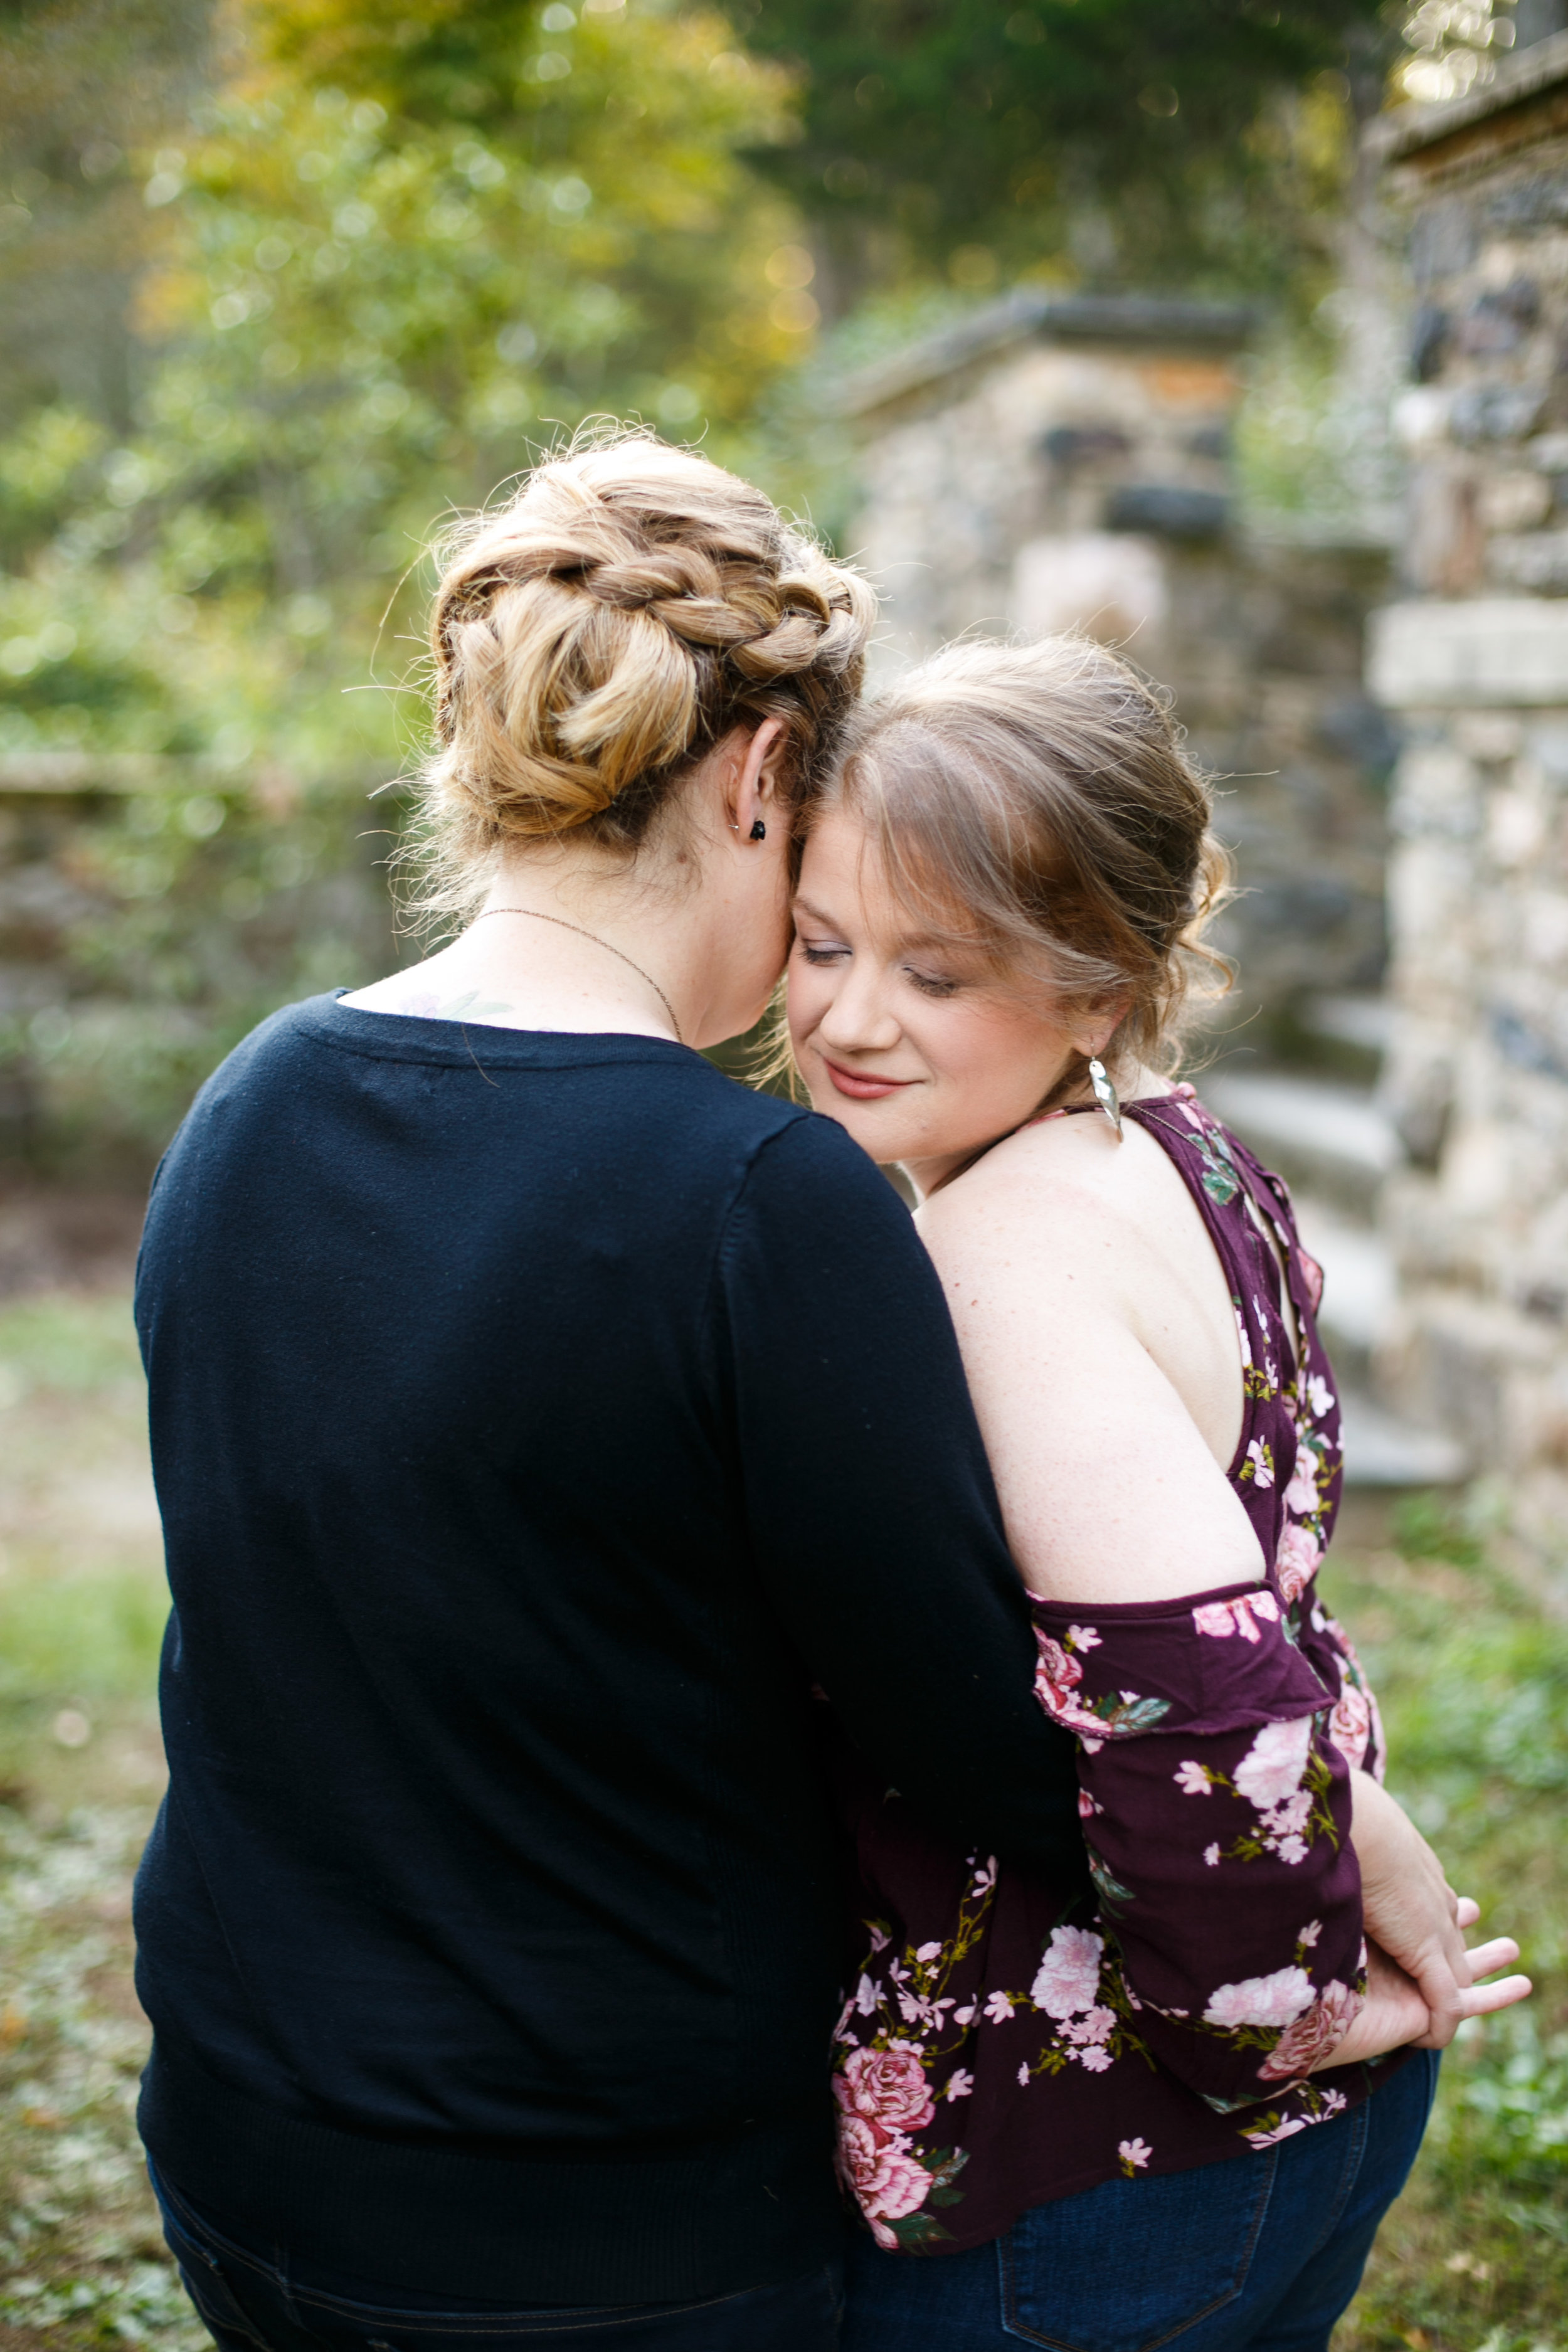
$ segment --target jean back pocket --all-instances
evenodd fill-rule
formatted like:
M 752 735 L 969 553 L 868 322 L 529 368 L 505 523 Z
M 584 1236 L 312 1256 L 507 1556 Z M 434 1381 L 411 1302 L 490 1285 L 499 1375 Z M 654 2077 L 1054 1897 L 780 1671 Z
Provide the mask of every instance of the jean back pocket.
M 1265 2217 L 1276 2170 L 1277 2150 L 1162 2175 L 1109 2180 L 1086 2192 L 1034 2208 L 1021 2217 L 999 2245 L 1003 2329 L 1007 2335 L 1054 2352 L 1154 2352 L 1236 2298 L 1244 2287 Z

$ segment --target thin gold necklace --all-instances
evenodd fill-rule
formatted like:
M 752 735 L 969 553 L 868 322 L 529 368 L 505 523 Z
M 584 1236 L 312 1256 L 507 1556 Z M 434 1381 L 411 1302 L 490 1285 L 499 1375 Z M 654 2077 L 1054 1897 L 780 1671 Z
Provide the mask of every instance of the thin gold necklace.
M 656 993 L 664 1006 L 675 1033 L 676 1040 L 684 1045 L 684 1038 L 673 1007 L 667 994 L 653 977 L 619 948 L 581 926 L 561 918 L 532 909 L 493 908 L 483 910 L 474 920 L 485 919 L 491 915 L 518 915 L 552 923 L 574 932 L 615 955 L 637 973 Z

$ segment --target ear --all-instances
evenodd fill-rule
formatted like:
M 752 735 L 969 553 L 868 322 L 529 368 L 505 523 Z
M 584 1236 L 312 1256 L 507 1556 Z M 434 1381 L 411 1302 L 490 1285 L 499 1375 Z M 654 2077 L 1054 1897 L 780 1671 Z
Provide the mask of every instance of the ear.
M 1071 1042 L 1075 1050 L 1086 1059 L 1101 1058 L 1112 1041 L 1130 1007 L 1130 1001 L 1123 999 L 1100 1006 L 1080 1028 L 1071 1034 Z
M 725 797 L 727 822 L 743 842 L 749 839 L 753 822 L 773 816 L 777 807 L 780 779 L 788 747 L 788 728 L 784 720 L 772 718 L 763 722 L 749 739 L 741 738 L 736 744 L 737 757 L 726 782 Z

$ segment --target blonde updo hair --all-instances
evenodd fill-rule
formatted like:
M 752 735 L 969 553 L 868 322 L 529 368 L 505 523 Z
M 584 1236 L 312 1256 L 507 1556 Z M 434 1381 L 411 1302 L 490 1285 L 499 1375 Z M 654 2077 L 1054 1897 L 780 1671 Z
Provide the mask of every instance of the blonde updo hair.
M 843 806 L 868 824 L 896 897 L 938 939 L 985 952 L 1005 981 L 1039 986 L 1069 1015 L 1125 1004 L 1106 1059 L 1111 1067 L 1172 1069 L 1178 1064 L 1184 1013 L 1230 986 L 1230 967 L 1203 939 L 1207 924 L 1230 894 L 1231 858 L 1211 829 L 1212 793 L 1185 753 L 1167 698 L 1112 654 L 1087 638 L 1063 635 L 1027 645 L 963 642 L 929 660 L 849 722 L 837 772 L 818 807 Z M 1088 1062 L 1077 1055 L 1047 1098 L 1047 1105 L 1082 1091 Z
M 436 748 L 423 768 L 419 833 L 434 884 L 423 905 L 458 907 L 479 894 L 495 853 L 508 844 L 581 835 L 629 856 L 640 847 L 687 769 L 733 729 L 784 719 L 790 747 L 781 782 L 786 804 L 810 800 L 859 690 L 876 601 L 866 583 L 787 524 L 765 495 L 712 463 L 639 431 L 584 437 L 532 469 L 511 501 L 467 523 L 447 541 L 431 620 Z

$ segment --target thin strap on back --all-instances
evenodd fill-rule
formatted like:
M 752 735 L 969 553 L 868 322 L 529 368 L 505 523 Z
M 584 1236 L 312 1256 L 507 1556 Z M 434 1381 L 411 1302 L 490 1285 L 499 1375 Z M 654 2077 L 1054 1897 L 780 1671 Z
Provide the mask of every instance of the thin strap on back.
M 1276 1304 L 1299 1367 L 1304 1365 L 1322 1280 L 1321 1270 L 1301 1247 L 1288 1187 L 1205 1108 L 1191 1084 L 1183 1083 L 1165 1095 L 1142 1097 L 1122 1103 L 1122 1111 L 1159 1139 L 1202 1213 L 1244 1324 L 1253 1297 L 1255 1273 L 1242 1251 L 1244 1238 L 1267 1253 Z M 1099 1110 L 1097 1103 L 1063 1105 L 1037 1115 L 1026 1126 Z M 1225 1213 L 1240 1194 L 1245 1200 L 1245 1224 Z M 1174 1108 L 1180 1117 L 1161 1116 Z

